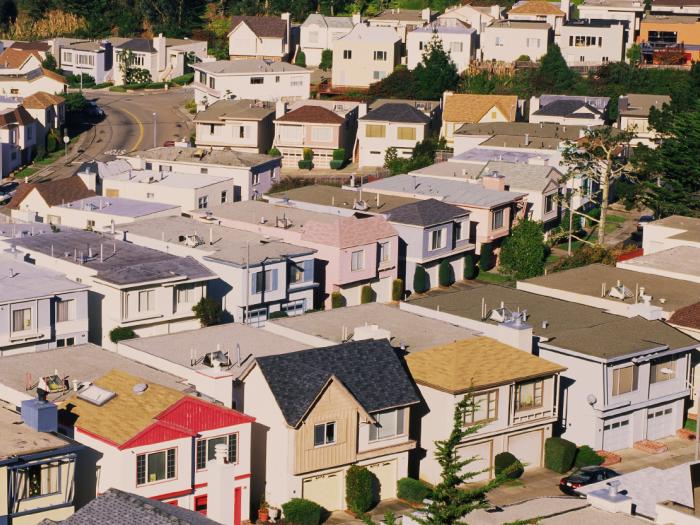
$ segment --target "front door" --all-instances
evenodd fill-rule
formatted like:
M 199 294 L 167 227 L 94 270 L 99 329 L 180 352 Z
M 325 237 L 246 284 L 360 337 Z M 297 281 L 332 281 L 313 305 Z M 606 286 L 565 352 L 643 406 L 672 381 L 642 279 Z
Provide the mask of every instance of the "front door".
M 234 490 L 234 525 L 241 525 L 241 507 L 242 501 L 241 488 L 237 486 Z

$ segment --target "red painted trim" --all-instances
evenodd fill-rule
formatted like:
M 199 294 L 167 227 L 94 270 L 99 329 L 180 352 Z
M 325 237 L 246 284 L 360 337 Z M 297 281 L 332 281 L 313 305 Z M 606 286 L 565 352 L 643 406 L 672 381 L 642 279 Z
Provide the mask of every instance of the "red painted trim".
M 74 427 L 79 430 L 82 434 L 83 433 L 88 436 L 96 439 L 110 445 L 118 448 L 119 446 L 116 442 L 112 441 L 101 436 L 86 430 L 78 426 Z
M 244 474 L 236 476 L 235 477 L 234 479 L 236 480 L 240 480 L 247 479 L 251 478 L 251 474 L 249 472 L 248 474 Z
M 198 489 L 200 488 L 207 487 L 208 485 L 208 483 L 206 482 L 202 483 L 196 484 L 194 486 L 194 489 Z
M 173 492 L 159 495 L 151 496 L 150 499 L 160 500 L 167 499 L 175 498 L 191 494 L 193 493 L 193 489 L 187 489 L 181 491 Z

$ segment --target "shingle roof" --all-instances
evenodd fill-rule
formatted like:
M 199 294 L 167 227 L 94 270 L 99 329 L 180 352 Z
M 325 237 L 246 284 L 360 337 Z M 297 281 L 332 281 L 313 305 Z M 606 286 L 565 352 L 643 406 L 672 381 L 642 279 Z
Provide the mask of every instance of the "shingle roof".
M 419 398 L 414 385 L 388 340 L 364 340 L 339 345 L 259 358 L 257 362 L 288 424 L 294 428 L 299 424 L 317 397 L 332 379 L 337 379 L 354 397 L 366 412 L 370 413 L 417 403 Z
M 34 50 L 23 50 L 11 47 L 5 49 L 0 55 L 0 66 L 11 69 L 16 69 L 22 66 L 29 58 L 33 56 L 41 62 L 41 57 L 38 51 Z
M 370 111 L 359 120 L 384 121 L 404 123 L 426 123 L 430 122 L 429 117 L 411 105 L 403 103 L 386 103 Z
M 23 99 L 22 104 L 25 108 L 34 109 L 45 109 L 51 106 L 60 104 L 66 100 L 62 97 L 57 95 L 53 95 L 45 92 L 39 91 Z
M 668 320 L 669 324 L 680 326 L 686 328 L 700 330 L 700 302 L 677 309 Z
M 443 115 L 443 120 L 450 122 L 475 123 L 479 122 L 489 110 L 495 106 L 505 115 L 508 120 L 515 121 L 518 100 L 517 96 L 511 95 L 489 95 L 467 94 L 451 94 L 446 97 Z
M 304 105 L 299 108 L 289 112 L 282 116 L 276 119 L 276 121 L 283 122 L 300 122 L 326 124 L 341 124 L 346 121 L 344 118 L 330 110 L 319 106 L 309 105 Z
M 88 189 L 82 180 L 77 175 L 63 179 L 57 179 L 52 181 L 40 183 L 30 183 L 20 184 L 8 206 L 9 209 L 19 209 L 22 202 L 29 194 L 32 190 L 36 189 L 49 207 L 97 195 L 94 191 Z
M 239 24 L 244 23 L 259 37 L 283 38 L 286 34 L 286 22 L 279 17 L 257 16 L 238 15 L 232 17 L 230 31 L 233 31 Z
M 36 120 L 28 113 L 24 107 L 21 105 L 12 110 L 8 110 L 4 112 L 0 113 L 0 126 L 6 126 L 13 123 L 22 124 L 28 124 Z
M 128 40 L 115 47 L 119 49 L 123 49 L 140 52 L 149 53 L 155 53 L 156 49 L 154 48 L 152 40 L 144 38 L 135 38 Z
M 122 491 L 111 487 L 106 492 L 99 495 L 69 517 L 59 522 L 47 519 L 43 520 L 39 525 L 130 525 L 134 524 L 147 525 L 216 525 L 216 522 L 197 512 L 149 498 Z
M 565 16 L 565 13 L 559 9 L 556 5 L 551 2 L 546 1 L 532 0 L 521 4 L 512 8 L 508 13 L 509 15 L 513 14 L 534 15 L 546 15 Z
M 388 221 L 421 226 L 430 226 L 447 222 L 469 214 L 465 210 L 456 206 L 433 199 L 425 199 L 401 206 L 390 211 L 388 215 Z
M 556 100 L 539 109 L 533 113 L 534 115 L 551 116 L 556 116 L 570 118 L 588 118 L 602 115 L 599 110 L 582 101 L 572 100 Z
M 60 74 L 42 67 L 41 71 L 43 75 L 44 76 L 65 84 L 67 82 L 66 81 L 65 77 Z
M 47 42 L 39 41 L 27 42 L 23 42 L 17 41 L 12 44 L 10 48 L 24 50 L 49 51 L 50 46 Z

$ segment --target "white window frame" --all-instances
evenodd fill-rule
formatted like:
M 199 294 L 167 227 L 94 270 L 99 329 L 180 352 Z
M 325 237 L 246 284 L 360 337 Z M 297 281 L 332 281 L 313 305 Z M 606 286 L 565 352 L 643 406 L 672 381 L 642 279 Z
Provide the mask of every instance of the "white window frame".
M 333 445 L 337 443 L 338 439 L 337 433 L 338 427 L 336 421 L 329 421 L 327 422 L 319 423 L 315 424 L 313 429 L 314 435 L 313 434 L 314 442 L 314 448 L 316 448 Z M 323 428 L 323 436 L 322 440 L 318 440 L 317 429 Z M 329 437 L 329 433 L 327 429 L 332 428 L 332 437 Z
M 365 266 L 365 254 L 364 250 L 358 250 L 351 253 L 351 271 L 360 271 L 364 270 Z

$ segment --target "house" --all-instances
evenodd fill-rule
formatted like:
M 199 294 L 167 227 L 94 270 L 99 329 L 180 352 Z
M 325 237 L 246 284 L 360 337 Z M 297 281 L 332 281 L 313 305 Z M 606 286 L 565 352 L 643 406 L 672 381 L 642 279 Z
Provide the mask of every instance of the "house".
M 95 196 L 95 192 L 89 189 L 79 177 L 70 177 L 62 179 L 57 179 L 43 183 L 26 183 L 19 185 L 7 207 L 15 215 L 21 211 L 32 211 L 36 216 L 36 220 L 33 216 L 30 220 L 24 222 L 31 222 L 35 220 L 42 222 L 49 222 L 47 215 L 51 207 L 61 205 L 71 201 Z
M 390 26 L 368 26 L 364 24 L 357 24 L 350 33 L 334 41 L 332 48 L 333 52 L 332 83 L 333 87 L 348 90 L 352 88 L 364 89 L 390 75 L 401 60 L 402 52 L 401 36 Z
M 696 283 L 700 283 L 700 269 L 697 264 L 700 256 L 700 247 L 681 245 L 618 262 L 616 267 L 641 273 L 665 277 Z
M 0 282 L 0 356 L 45 350 L 51 348 L 70 346 L 87 342 L 88 330 L 88 286 L 68 279 L 59 272 L 34 266 L 16 257 L 11 253 L 0 254 L 0 275 L 4 276 Z
M 33 159 L 33 153 L 39 140 L 44 139 L 40 134 L 41 130 L 37 121 L 21 104 L 13 109 L 0 110 L 0 179 L 4 178 Z
M 430 8 L 425 8 L 421 10 L 415 10 L 399 8 L 391 8 L 383 11 L 377 15 L 368 19 L 367 22 L 370 27 L 392 28 L 400 36 L 402 43 L 406 43 L 408 33 L 431 22 L 435 15 Z
M 233 98 L 269 101 L 285 101 L 304 100 L 310 98 L 310 70 L 289 63 L 258 59 L 245 59 L 245 60 L 202 62 L 192 66 L 196 76 L 193 83 L 195 103 L 200 111 L 219 100 Z
M 117 226 L 117 230 L 123 233 L 123 238 L 129 242 L 181 256 L 194 258 L 219 278 L 209 283 L 207 295 L 220 303 L 222 308 L 232 321 L 253 324 L 263 324 L 267 318 L 275 312 L 284 312 L 287 316 L 299 315 L 314 308 L 315 289 L 322 280 L 314 274 L 315 268 L 314 249 L 284 242 L 247 231 L 221 226 L 211 221 L 201 221 L 184 217 L 160 217 Z
M 625 60 L 626 43 L 628 39 L 627 35 L 628 27 L 626 22 L 619 20 L 594 20 L 581 19 L 567 21 L 561 26 L 560 33 L 554 38 L 560 48 L 562 55 L 570 67 L 585 66 L 598 66 L 612 62 L 621 62 Z
M 73 41 L 62 43 L 57 42 L 53 46 L 58 48 L 55 54 L 59 69 L 67 73 L 78 76 L 84 74 L 91 76 L 98 85 L 112 79 L 114 61 L 113 42 L 108 39 L 100 41 L 91 40 Z M 126 43 L 127 38 L 115 42 L 117 46 Z
M 436 346 L 407 356 L 406 363 L 423 399 L 420 438 L 421 459 L 419 469 L 420 479 L 436 485 L 441 479 L 441 468 L 435 456 L 437 442 L 447 439 L 453 427 L 455 407 L 469 394 L 476 406 L 464 414 L 464 426 L 481 425 L 477 431 L 466 436 L 456 447 L 459 459 L 476 458 L 468 467 L 470 471 L 480 473 L 471 480 L 480 481 L 494 477 L 494 461 L 497 454 L 510 451 L 527 469 L 542 467 L 544 463 L 544 443 L 556 426 L 559 406 L 559 374 L 566 368 L 488 337 L 474 337 L 469 339 Z
M 670 104 L 670 97 L 666 95 L 629 94 L 625 95 L 621 95 L 618 100 L 618 128 L 636 133 L 630 144 L 635 145 L 641 143 L 653 148 L 656 144 L 658 136 L 656 132 L 649 124 L 649 117 L 651 109 L 654 108 L 661 110 L 664 104 Z
M 429 135 L 431 119 L 423 112 L 408 104 L 400 103 L 386 103 L 370 111 L 364 116 L 360 118 L 357 141 L 357 148 L 359 152 L 359 167 L 373 166 L 384 167 L 387 150 L 392 147 L 399 158 L 410 158 L 417 143 L 422 141 Z
M 554 30 L 555 34 L 559 34 L 562 26 L 569 16 L 570 6 L 570 1 L 564 0 L 558 7 L 555 2 L 551 2 L 540 0 L 523 0 L 515 4 L 507 13 L 508 20 L 515 21 L 523 21 L 542 22 L 546 23 Z
M 309 149 L 313 151 L 313 167 L 329 168 L 336 150 L 343 150 L 344 161 L 351 157 L 357 135 L 358 119 L 366 113 L 366 104 L 347 101 L 324 101 L 316 100 L 294 102 L 287 108 L 285 103 L 280 101 L 274 122 L 275 126 L 275 134 L 273 144 L 279 151 L 282 156 L 282 166 L 287 167 L 297 167 L 299 161 L 303 159 L 304 150 Z
M 449 146 L 453 144 L 455 131 L 465 124 L 487 123 L 494 122 L 514 122 L 517 118 L 519 111 L 518 100 L 517 96 L 500 95 L 457 94 L 447 91 L 443 95 L 442 107 L 443 109 L 440 136 L 446 139 Z
M 680 14 L 700 14 L 700 5 L 694 0 L 658 0 L 651 6 L 651 12 L 671 13 Z
M 697 61 L 700 57 L 700 22 L 697 15 L 685 15 L 645 13 L 641 20 L 637 42 L 641 45 L 643 57 L 647 63 L 664 64 L 669 60 L 675 64 L 679 63 L 676 55 L 681 54 L 681 64 Z M 668 53 L 669 58 L 665 58 Z
M 26 73 L 41 68 L 41 64 L 43 59 L 40 53 L 36 50 L 22 50 L 14 48 L 5 48 L 0 54 L 0 72 L 14 72 L 20 74 Z
M 250 461 L 252 417 L 156 383 L 149 383 L 143 378 L 117 370 L 113 370 L 81 387 L 60 402 L 59 425 L 64 432 L 72 434 L 75 440 L 96 451 L 95 473 L 98 494 L 114 488 L 202 513 L 221 523 L 238 525 L 249 519 L 250 499 Z
M 27 97 L 38 92 L 55 93 L 64 93 L 66 89 L 66 81 L 64 76 L 41 67 L 36 68 L 25 72 L 18 72 L 14 70 L 4 70 L 0 67 L 0 95 L 18 97 Z
M 408 475 L 408 453 L 415 448 L 416 442 L 409 437 L 409 425 L 412 407 L 419 402 L 419 397 L 408 374 L 388 341 L 367 340 L 258 358 L 241 379 L 245 390 L 244 411 L 256 417 L 256 425 L 265 426 L 268 443 L 276 443 L 274 447 L 267 447 L 265 472 L 257 472 L 259 487 L 253 496 L 264 496 L 273 505 L 278 506 L 293 497 L 300 497 L 314 501 L 328 511 L 343 509 L 345 505 L 345 474 L 350 465 L 363 465 L 376 476 L 378 483 L 373 495 L 378 500 L 396 498 L 396 481 Z
M 494 21 L 502 18 L 506 8 L 497 5 L 487 6 L 478 6 L 466 4 L 448 7 L 443 14 L 439 15 L 438 19 L 443 20 L 447 19 L 458 20 L 475 29 L 480 36 L 484 29 Z
M 408 33 L 406 41 L 407 57 L 407 67 L 412 70 L 421 62 L 424 54 L 433 38 L 437 37 L 441 42 L 444 50 L 449 53 L 450 58 L 455 64 L 460 74 L 467 69 L 476 52 L 476 30 L 459 20 L 451 18 L 444 19 L 440 18 L 425 26 L 416 29 Z
M 154 335 L 196 328 L 200 323 L 191 309 L 206 293 L 207 283 L 215 277 L 210 271 L 192 258 L 180 257 L 141 247 L 92 232 L 80 230 L 63 230 L 55 232 L 1 240 L 7 247 L 14 246 L 21 256 L 39 266 L 63 272 L 69 279 L 89 285 L 88 308 L 91 313 L 89 341 L 111 349 L 110 332 L 117 327 L 130 328 L 138 336 Z
M 515 20 L 508 19 L 495 21 L 484 29 L 480 37 L 481 59 L 485 61 L 503 62 L 510 63 L 523 59 L 535 62 L 547 53 L 549 44 L 552 39 L 552 27 L 546 22 Z
M 587 444 L 595 450 L 613 451 L 628 448 L 639 440 L 655 440 L 674 435 L 683 425 L 685 418 L 685 406 L 690 390 L 686 380 L 691 354 L 698 346 L 698 341 L 663 323 L 638 317 L 627 318 L 584 305 L 495 285 L 484 285 L 472 289 L 420 299 L 400 304 L 402 309 L 476 330 L 518 348 L 530 347 L 534 355 L 567 368 L 561 374 L 561 398 L 557 434 L 580 445 Z M 512 323 L 520 326 L 515 331 Z
M 253 153 L 267 153 L 271 148 L 274 135 L 274 125 L 275 109 L 274 104 L 268 101 L 241 99 L 229 100 L 219 100 L 208 106 L 205 110 L 198 112 L 194 120 L 196 136 L 195 141 L 196 147 L 210 147 L 218 149 L 226 148 L 238 151 Z
M 576 6 L 578 13 L 578 19 L 585 20 L 618 20 L 627 23 L 628 32 L 625 47 L 627 50 L 634 42 L 635 37 L 639 32 L 641 19 L 645 9 L 644 3 L 637 0 L 584 0 L 584 2 Z
M 30 115 L 36 119 L 40 134 L 38 144 L 45 144 L 46 136 L 52 131 L 60 133 L 64 126 L 65 122 L 65 99 L 61 96 L 43 92 L 38 92 L 24 98 L 21 104 Z
M 236 15 L 232 17 L 228 36 L 230 60 L 249 59 L 259 59 L 273 61 L 288 61 L 291 54 L 291 13 L 282 13 L 279 18 L 271 16 L 254 16 Z
M 24 51 L 36 52 L 40 55 L 42 60 L 45 58 L 47 53 L 50 52 L 50 46 L 47 42 L 41 41 L 13 41 L 9 47 L 9 48 L 17 50 Z
M 218 222 L 223 226 L 250 231 L 262 235 L 276 238 L 288 243 L 314 249 L 322 271 L 316 272 L 320 283 L 314 305 L 331 307 L 332 296 L 346 305 L 359 304 L 363 288 L 369 287 L 375 301 L 386 302 L 391 300 L 392 281 L 398 277 L 398 236 L 396 230 L 382 217 L 341 217 L 319 212 L 269 204 L 258 201 L 249 201 L 216 206 L 194 215 Z
M 563 125 L 592 126 L 603 126 L 607 118 L 607 109 L 610 101 L 609 97 L 597 97 L 554 95 L 542 95 L 538 97 L 530 97 L 529 119 L 530 123 L 539 123 L 543 122 L 556 123 Z
M 307 66 L 311 66 L 316 67 L 321 63 L 323 50 L 332 50 L 333 42 L 349 33 L 355 25 L 361 22 L 360 15 L 353 15 L 352 17 L 342 16 L 328 16 L 318 13 L 311 13 L 301 25 L 300 30 L 300 49 L 304 53 Z
M 643 236 L 643 246 L 644 254 L 648 255 L 654 253 L 674 247 L 685 246 L 700 248 L 700 219 L 691 217 L 686 217 L 677 215 L 673 215 L 649 223 L 644 225 Z
M 434 101 L 410 99 L 397 99 L 379 98 L 370 103 L 369 108 L 371 110 L 377 109 L 384 104 L 391 104 L 400 103 L 409 105 L 420 111 L 430 118 L 431 122 L 431 129 L 438 130 L 440 125 L 441 105 L 441 101 Z
M 0 491 L 0 522 L 8 524 L 17 523 L 38 523 L 45 519 L 59 520 L 69 517 L 74 511 L 76 457 L 83 448 L 78 444 L 55 434 L 55 406 L 53 428 L 46 424 L 48 418 L 43 404 L 34 399 L 23 407 L 22 418 L 4 407 L 0 408 L 0 434 L 3 438 L 0 450 L 0 482 L 7 490 Z

